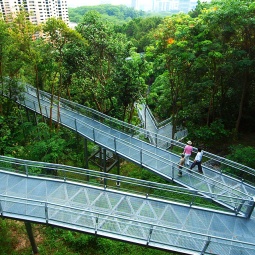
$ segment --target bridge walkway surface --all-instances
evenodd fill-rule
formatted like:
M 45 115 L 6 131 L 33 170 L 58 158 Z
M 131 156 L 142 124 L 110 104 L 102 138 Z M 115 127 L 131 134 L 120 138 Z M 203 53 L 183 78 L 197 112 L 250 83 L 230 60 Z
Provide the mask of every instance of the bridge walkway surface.
M 203 170 L 204 174 L 202 175 L 195 171 L 190 172 L 187 168 L 183 167 L 183 176 L 178 178 L 178 164 L 180 156 L 151 144 L 145 141 L 147 131 L 138 127 L 122 122 L 91 109 L 61 98 L 59 102 L 56 102 L 57 98 L 54 98 L 55 104 L 51 107 L 50 103 L 51 99 L 51 95 L 43 91 L 39 91 L 40 107 L 36 89 L 26 84 L 26 89 L 18 103 L 35 112 L 40 113 L 50 119 L 51 114 L 53 120 L 79 133 L 84 137 L 105 148 L 157 174 L 167 180 L 172 181 L 196 191 L 204 195 L 234 211 L 238 216 L 255 218 L 254 207 L 255 187 L 241 180 L 236 179 L 207 166 L 203 166 Z M 157 136 L 158 139 L 165 139 L 166 142 L 173 143 L 178 141 L 169 140 L 165 137 L 162 138 Z M 52 113 L 49 112 L 52 108 Z
M 4 156 L 0 156 L 0 212 L 2 217 L 22 220 L 62 227 L 69 229 L 134 243 L 156 248 L 188 254 L 249 255 L 255 255 L 255 220 L 236 216 L 234 212 L 226 212 L 191 206 L 140 193 L 132 193 L 119 188 L 103 185 L 98 185 L 95 180 L 102 178 L 112 182 L 119 181 L 125 186 L 125 182 L 133 185 L 154 186 L 153 190 L 165 188 L 171 186 L 155 183 L 148 183 L 144 181 L 100 172 L 61 165 L 17 159 Z M 68 176 L 74 176 L 74 173 L 80 175 L 84 181 L 89 175 L 92 182 L 78 181 L 73 180 Z M 178 188 L 180 193 L 186 188 Z M 59 174 L 49 176 L 53 172 Z
M 25 169 L 26 176 L 7 172 L 5 167 L 1 168 L 1 200 L 0 212 L 3 217 L 19 218 L 44 222 L 83 231 L 94 233 L 101 233 L 106 236 L 143 244 L 147 237 L 146 245 L 164 249 L 183 252 L 187 254 L 254 254 L 254 198 L 255 188 L 242 180 L 238 180 L 212 168 L 203 166 L 203 175 L 183 169 L 183 177 L 177 177 L 179 156 L 157 146 L 159 140 L 174 145 L 182 144 L 167 138 L 155 134 L 155 145 L 148 143 L 148 131 L 122 122 L 91 109 L 61 98 L 59 102 L 56 97 L 51 108 L 51 95 L 40 90 L 38 99 L 36 90 L 28 84 L 22 97 L 17 98 L 16 102 L 37 113 L 45 116 L 73 130 L 102 147 L 155 173 L 167 180 L 176 182 L 198 195 L 202 195 L 220 204 L 230 211 L 226 212 L 220 212 L 203 208 L 194 208 L 191 201 L 190 206 L 164 201 L 159 203 L 174 205 L 162 211 L 161 205 L 154 204 L 155 198 L 152 204 L 147 204 L 148 197 L 132 196 L 137 199 L 127 201 L 128 192 L 113 191 L 103 188 L 90 187 L 88 194 L 83 190 L 84 196 L 91 201 L 90 196 L 95 197 L 96 201 L 104 201 L 103 208 L 108 206 L 107 213 L 103 210 L 96 208 L 96 212 L 90 213 L 90 206 L 85 207 L 83 222 L 78 228 L 75 224 L 70 224 L 70 219 L 81 219 L 79 202 L 71 202 L 70 197 L 75 198 L 75 190 L 80 184 L 68 182 L 64 179 L 61 184 L 59 180 L 42 177 L 30 176 Z M 123 202 L 126 202 L 128 213 L 122 211 L 116 216 L 114 209 Z M 233 167 L 252 173 L 254 170 L 233 162 L 228 162 Z M 39 185 L 46 188 L 42 193 L 46 202 L 37 196 Z M 48 202 L 49 194 L 54 194 L 53 198 L 61 203 Z M 98 228 L 107 225 L 115 226 L 111 230 Z M 89 229 L 86 220 L 94 223 L 93 230 Z M 62 215 L 58 218 L 49 218 L 49 211 L 54 215 Z M 18 210 L 24 208 L 25 218 Z M 116 193 L 121 197 L 117 203 L 115 198 Z M 40 220 L 37 216 L 44 211 L 44 215 Z M 126 222 L 132 218 L 132 223 L 123 224 L 122 220 Z M 143 238 L 137 235 L 139 229 L 143 234 Z M 138 201 L 142 207 L 138 207 L 133 200 Z M 28 194 L 30 190 L 34 190 L 31 198 Z M 127 230 L 123 236 L 117 232 Z M 205 155 L 217 157 L 205 151 Z M 24 184 L 28 185 L 26 190 L 22 191 Z M 131 229 L 135 229 L 133 237 L 130 233 Z M 86 202 L 91 206 L 97 202 Z M 109 194 L 115 194 L 109 201 Z M 66 205 L 62 199 L 68 198 Z M 144 208 L 148 209 L 148 215 L 144 212 Z M 159 215 L 163 217 L 164 221 L 160 221 Z M 31 209 L 32 215 L 26 216 Z M 153 214 L 154 222 L 149 216 Z M 69 189 L 73 192 L 69 195 Z M 111 219 L 111 223 L 105 220 Z M 23 164 L 28 166 L 28 162 Z M 55 169 L 59 171 L 59 166 Z M 33 198 L 34 194 L 38 198 Z

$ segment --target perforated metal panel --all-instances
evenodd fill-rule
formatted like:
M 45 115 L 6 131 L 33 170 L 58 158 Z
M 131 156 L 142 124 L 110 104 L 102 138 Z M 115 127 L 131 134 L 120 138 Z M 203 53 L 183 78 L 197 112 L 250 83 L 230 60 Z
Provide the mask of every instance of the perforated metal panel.
M 46 222 L 53 225 L 62 226 L 72 229 L 130 241 L 136 243 L 177 251 L 184 250 L 188 253 L 201 252 L 206 248 L 206 254 L 233 254 L 241 255 L 240 251 L 244 251 L 248 254 L 255 254 L 255 221 L 215 211 L 194 208 L 156 199 L 145 198 L 134 194 L 76 183 L 70 183 L 66 181 L 48 179 L 40 177 L 32 177 L 14 173 L 0 172 L 0 203 L 2 216 L 10 217 L 39 222 Z M 205 245 L 210 239 L 209 246 Z
M 183 167 L 183 176 L 178 178 L 178 170 L 177 165 L 179 161 L 179 156 L 150 144 L 141 139 L 146 135 L 146 130 L 127 124 L 102 114 L 94 110 L 74 103 L 61 98 L 60 105 L 60 122 L 61 124 L 78 132 L 83 136 L 133 162 L 139 164 L 144 167 L 167 179 L 172 180 L 184 186 L 198 191 L 208 196 L 208 193 L 213 193 L 212 199 L 241 214 L 250 216 L 250 211 L 254 206 L 255 188 L 241 181 L 225 175 L 220 172 L 203 165 L 203 176 L 195 171 L 190 172 L 187 168 Z M 36 91 L 32 86 L 27 86 L 23 101 L 19 103 L 34 111 L 39 113 L 39 109 Z M 49 118 L 50 108 L 50 94 L 40 91 L 40 102 L 42 114 Z M 53 105 L 53 120 L 57 121 L 58 109 L 58 105 Z M 226 199 L 226 197 L 235 197 L 246 200 L 243 203 L 234 199 Z M 255 217 L 254 211 L 251 217 Z

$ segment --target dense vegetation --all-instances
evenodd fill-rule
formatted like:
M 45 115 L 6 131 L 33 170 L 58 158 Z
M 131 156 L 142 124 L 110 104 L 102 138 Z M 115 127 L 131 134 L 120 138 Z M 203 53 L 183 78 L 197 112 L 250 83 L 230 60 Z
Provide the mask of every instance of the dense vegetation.
M 255 169 L 254 131 L 255 127 L 255 23 L 254 19 L 255 5 L 252 0 L 223 0 L 213 1 L 209 4 L 199 3 L 196 9 L 188 14 L 177 14 L 166 17 L 141 17 L 144 13 L 137 13 L 125 8 L 120 12 L 112 6 L 106 11 L 109 16 L 111 12 L 126 23 L 120 24 L 105 20 L 104 14 L 81 7 L 76 30 L 72 30 L 60 20 L 50 19 L 42 26 L 34 26 L 26 19 L 27 13 L 22 12 L 11 22 L 0 19 L 0 90 L 7 90 L 13 99 L 18 96 L 18 82 L 22 81 L 49 92 L 58 97 L 64 97 L 130 123 L 137 124 L 138 120 L 133 103 L 141 101 L 147 102 L 159 120 L 171 117 L 175 129 L 181 125 L 189 129 L 189 138 L 197 145 L 203 145 L 205 149 L 220 152 L 229 153 L 228 157 Z M 0 154 L 34 160 L 66 164 L 83 167 L 83 141 L 71 132 L 41 118 L 28 113 L 10 100 L 0 95 Z M 62 250 L 55 254 L 81 254 L 76 248 L 86 249 L 89 243 L 96 248 L 90 254 L 115 254 L 124 248 L 127 254 L 132 254 L 132 247 L 117 244 L 112 253 L 104 253 L 107 241 L 60 230 L 46 228 L 44 235 L 46 241 L 56 234 L 59 238 L 61 249 L 68 249 L 66 253 Z M 1 232 L 6 243 L 10 238 L 5 221 L 1 221 Z M 131 170 L 132 177 L 145 178 L 143 171 Z M 137 254 L 158 254 L 153 250 L 141 249 Z M 244 145 L 234 146 L 250 134 L 250 139 Z M 50 243 L 45 253 L 59 249 Z M 7 246 L 3 254 L 11 254 Z M 93 143 L 88 150 L 93 153 Z M 62 243 L 68 243 L 70 247 L 65 247 Z M 43 33 L 47 38 L 39 37 Z
M 101 15 L 102 19 L 108 20 L 117 24 L 123 23 L 139 17 L 146 16 L 146 13 L 143 11 L 138 11 L 124 5 L 120 5 L 116 6 L 108 4 L 103 4 L 105 5 L 89 6 L 83 6 L 75 8 L 69 8 L 68 12 L 69 14 L 69 18 L 71 22 L 79 23 L 82 22 L 84 15 L 91 11 L 95 11 L 99 13 Z

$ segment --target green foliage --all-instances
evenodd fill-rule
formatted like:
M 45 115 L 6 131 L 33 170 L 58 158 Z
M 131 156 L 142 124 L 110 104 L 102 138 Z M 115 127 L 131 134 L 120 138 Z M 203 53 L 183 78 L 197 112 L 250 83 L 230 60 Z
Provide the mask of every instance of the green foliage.
M 134 49 L 130 49 L 130 57 L 125 59 L 127 60 L 122 62 L 117 65 L 116 72 L 113 77 L 113 80 L 117 85 L 112 93 L 115 94 L 116 102 L 115 112 L 113 115 L 118 118 L 122 120 L 130 123 L 133 118 L 134 108 L 134 104 L 140 100 L 141 96 L 146 94 L 147 90 L 147 87 L 145 83 L 145 79 L 150 71 L 150 65 L 145 59 L 143 55 L 136 53 Z
M 157 17 L 158 16 L 154 16 L 152 17 L 143 17 L 135 18 L 126 23 L 121 26 L 117 25 L 115 26 L 115 30 L 122 33 L 126 34 L 127 37 L 137 49 L 137 52 L 144 52 L 149 45 L 153 43 L 154 40 L 153 35 L 154 30 L 156 29 L 158 25 L 162 23 L 163 18 Z
M 240 144 L 238 145 L 234 145 L 230 146 L 230 154 L 227 155 L 227 159 L 229 159 L 242 165 L 249 166 L 252 170 L 241 171 L 228 165 L 223 164 L 221 168 L 222 168 L 224 172 L 235 177 L 243 179 L 247 182 L 252 183 L 253 186 L 255 182 L 255 171 L 254 173 L 255 165 L 255 148 L 250 146 L 245 146 Z
M 4 110 L 3 115 L 0 115 L 0 153 L 3 155 L 14 155 L 18 156 L 23 150 L 24 149 L 22 143 L 20 143 L 20 136 L 22 132 L 22 130 L 20 130 L 20 123 L 19 114 L 17 109 L 13 104 L 12 102 L 3 100 L 2 102 L 2 106 Z M 4 114 L 8 113 L 7 116 Z
M 234 145 L 230 147 L 230 154 L 226 157 L 231 160 L 247 166 L 251 168 L 255 169 L 255 148 L 250 146 L 245 146 L 240 144 L 238 145 Z
M 138 11 L 124 5 L 118 5 L 118 6 L 107 4 L 103 4 L 105 5 L 89 6 L 83 6 L 75 8 L 69 8 L 69 18 L 71 22 L 75 22 L 78 23 L 82 22 L 82 19 L 84 15 L 91 11 L 95 11 L 101 14 L 103 18 L 103 19 L 112 21 L 113 23 L 118 24 L 120 23 L 118 22 L 122 22 L 142 16 L 145 16 L 145 12 L 141 11 Z
M 226 148 L 230 134 L 230 132 L 225 129 L 224 125 L 221 120 L 216 120 L 209 125 L 211 126 L 199 126 L 201 127 L 194 125 L 188 126 L 189 132 L 189 137 L 192 137 L 193 144 L 197 146 L 195 147 L 201 147 L 205 150 L 209 151 L 211 150 L 218 151 L 223 150 L 224 146 Z
M 224 0 L 203 4 L 199 3 L 197 8 L 190 15 L 180 14 L 173 15 L 165 18 L 163 23 L 159 25 L 154 33 L 155 41 L 147 50 L 146 55 L 153 60 L 155 81 L 151 87 L 151 93 L 148 97 L 148 101 L 156 114 L 164 119 L 172 116 L 174 125 L 182 124 L 197 130 L 204 126 L 210 127 L 213 122 L 220 120 L 228 132 L 235 130 L 254 130 L 255 121 L 250 118 L 254 111 L 254 81 L 254 70 L 255 43 L 249 39 L 255 35 L 253 12 L 253 4 L 249 1 L 242 1 Z M 202 131 L 210 137 L 214 136 L 208 129 Z
M 83 251 L 86 250 L 86 254 L 109 255 L 117 255 L 121 254 L 126 255 L 134 254 L 141 255 L 164 255 L 166 254 L 170 255 L 175 253 L 164 252 L 146 247 L 142 247 L 135 245 L 130 244 L 119 241 L 115 241 L 105 238 L 98 237 L 94 235 L 84 234 L 72 231 L 61 231 L 54 229 L 47 230 L 47 239 L 56 240 L 55 238 L 62 241 L 59 242 L 61 245 L 63 240 L 65 244 L 68 248 L 69 252 L 65 254 L 83 254 Z M 54 238 L 56 232 L 59 234 Z M 75 253 L 71 253 L 72 250 Z M 62 250 L 63 248 L 58 247 Z
M 1 255 L 6 255 L 13 254 L 13 248 L 15 244 L 17 241 L 16 237 L 12 238 L 10 230 L 11 226 L 5 219 L 0 219 L 0 228 L 1 236 L 0 234 L 1 251 Z

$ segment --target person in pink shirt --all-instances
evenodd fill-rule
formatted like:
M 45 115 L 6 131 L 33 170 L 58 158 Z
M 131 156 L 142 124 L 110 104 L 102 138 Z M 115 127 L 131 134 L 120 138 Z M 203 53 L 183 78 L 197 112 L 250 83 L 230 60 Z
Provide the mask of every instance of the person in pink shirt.
M 186 147 L 185 145 L 183 153 L 185 156 L 185 166 L 189 166 L 189 158 L 191 155 L 193 149 L 192 144 L 192 142 L 190 141 L 188 141 Z

